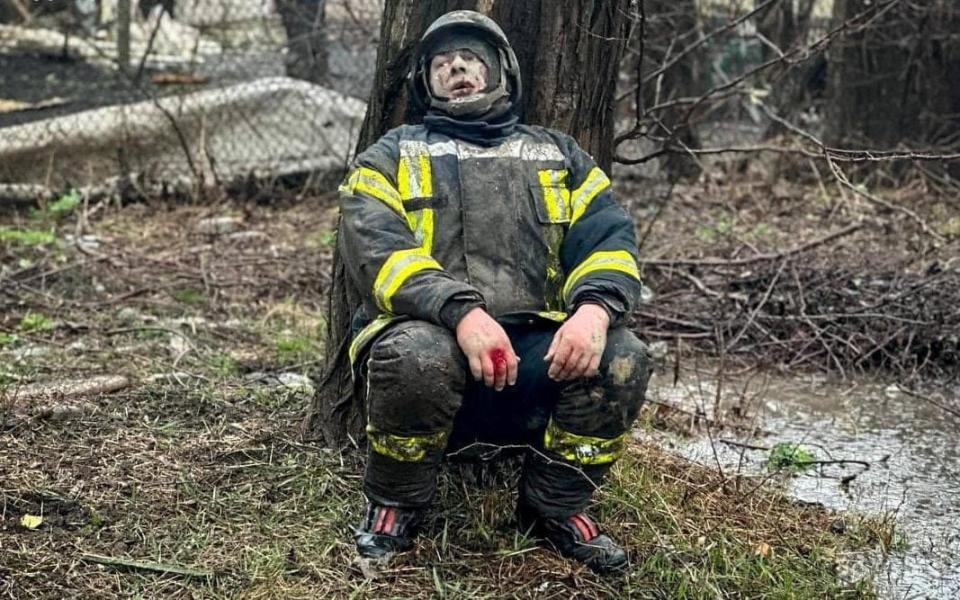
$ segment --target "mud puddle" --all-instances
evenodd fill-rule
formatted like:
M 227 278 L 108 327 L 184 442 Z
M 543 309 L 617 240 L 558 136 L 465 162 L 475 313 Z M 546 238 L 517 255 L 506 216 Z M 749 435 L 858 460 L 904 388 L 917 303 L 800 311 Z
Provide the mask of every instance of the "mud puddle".
M 782 442 L 798 443 L 818 461 L 856 460 L 870 464 L 834 463 L 815 465 L 788 481 L 789 492 L 801 501 L 819 503 L 829 508 L 878 516 L 893 515 L 898 525 L 889 552 L 854 558 L 849 568 L 850 577 L 870 576 L 882 597 L 899 599 L 960 598 L 960 446 L 960 389 L 932 391 L 916 396 L 892 386 L 866 380 L 837 382 L 810 376 L 791 379 L 768 377 L 729 381 L 720 394 L 719 411 L 748 414 L 755 431 L 711 428 L 707 436 L 704 427 L 693 427 L 700 433 L 687 437 L 656 432 L 652 434 L 681 455 L 707 465 L 720 466 L 727 475 L 738 471 L 750 474 L 768 473 L 769 449 Z M 675 387 L 670 376 L 654 377 L 648 399 L 682 407 L 692 423 L 695 413 L 712 420 L 717 403 L 716 377 L 683 375 Z

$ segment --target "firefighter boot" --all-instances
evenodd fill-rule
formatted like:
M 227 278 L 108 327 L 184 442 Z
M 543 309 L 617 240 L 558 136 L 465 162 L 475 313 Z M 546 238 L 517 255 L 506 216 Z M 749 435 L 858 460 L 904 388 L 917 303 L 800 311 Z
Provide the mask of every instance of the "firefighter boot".
M 628 558 L 625 550 L 606 534 L 602 532 L 594 520 L 582 512 L 563 518 L 552 518 L 539 515 L 532 509 L 521 504 L 517 510 L 518 526 L 526 534 L 540 538 L 550 544 L 562 556 L 572 559 L 585 565 L 598 574 L 620 574 L 628 565 Z
M 364 518 L 360 526 L 354 529 L 354 537 L 358 552 L 361 557 L 387 560 L 395 554 L 412 548 L 420 518 L 419 511 L 395 507 L 381 506 L 371 503 L 367 505 Z

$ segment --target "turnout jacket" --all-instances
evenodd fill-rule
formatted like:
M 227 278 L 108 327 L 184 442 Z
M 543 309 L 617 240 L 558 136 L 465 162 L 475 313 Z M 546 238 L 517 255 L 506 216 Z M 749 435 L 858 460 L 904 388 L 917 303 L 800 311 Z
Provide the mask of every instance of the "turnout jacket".
M 351 360 L 386 326 L 403 319 L 421 319 L 452 328 L 468 309 L 481 304 L 497 320 L 562 320 L 580 304 L 589 301 L 604 305 L 614 326 L 634 309 L 640 290 L 634 223 L 612 196 L 608 177 L 572 137 L 543 127 L 519 125 L 499 145 L 479 146 L 415 124 L 394 128 L 358 156 L 341 189 L 340 251 L 348 274 L 361 293 L 364 304 L 355 316 Z

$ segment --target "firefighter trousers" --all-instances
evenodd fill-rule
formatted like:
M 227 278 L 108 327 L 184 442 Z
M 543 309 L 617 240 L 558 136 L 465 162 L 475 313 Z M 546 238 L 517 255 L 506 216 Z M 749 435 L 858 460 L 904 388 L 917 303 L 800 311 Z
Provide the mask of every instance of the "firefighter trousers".
M 559 324 L 550 322 L 503 325 L 520 360 L 517 383 L 499 392 L 474 380 L 452 331 L 424 321 L 408 321 L 390 328 L 373 343 L 363 363 L 361 378 L 367 403 L 369 454 L 363 490 L 370 501 L 381 505 L 420 509 L 427 506 L 434 495 L 439 468 L 445 452 L 476 442 L 527 446 L 519 492 L 520 501 L 544 516 L 562 518 L 583 510 L 606 472 L 624 450 L 629 431 L 643 401 L 649 374 L 647 348 L 626 328 L 610 329 L 597 376 L 564 382 L 552 381 L 547 375 L 549 364 L 543 359 Z

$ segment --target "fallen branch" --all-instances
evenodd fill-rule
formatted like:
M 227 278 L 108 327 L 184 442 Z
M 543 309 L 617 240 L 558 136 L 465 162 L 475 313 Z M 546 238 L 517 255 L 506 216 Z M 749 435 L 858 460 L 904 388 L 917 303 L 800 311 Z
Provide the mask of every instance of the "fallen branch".
M 931 228 L 922 217 L 912 210 L 902 206 L 894 204 L 884 199 L 870 193 L 860 186 L 856 186 L 851 183 L 844 172 L 840 168 L 832 159 L 829 154 L 825 154 L 827 163 L 836 180 L 844 187 L 848 189 L 857 195 L 876 205 L 881 206 L 889 210 L 902 213 L 906 215 L 917 223 L 923 231 L 939 242 L 943 243 L 945 239 Z
M 182 576 L 192 578 L 204 578 L 208 579 L 214 577 L 215 573 L 208 570 L 188 568 L 166 563 L 147 562 L 88 553 L 83 553 L 80 560 L 110 566 Z
M 836 465 L 853 464 L 862 466 L 868 471 L 871 467 L 872 463 L 863 460 L 855 459 L 826 459 L 824 460 L 795 460 L 790 463 L 799 466 L 817 466 Z M 768 452 L 772 450 L 772 447 L 748 444 L 732 440 L 720 439 L 719 441 L 724 444 L 730 446 L 750 450 Z
M 83 380 L 66 381 L 55 383 L 39 383 L 11 389 L 9 393 L 12 400 L 28 400 L 48 398 L 68 398 L 110 393 L 127 387 L 130 383 L 129 379 L 123 376 L 109 375 L 95 377 Z
M 772 279 L 759 303 L 752 310 L 747 321 L 739 331 L 726 346 L 728 352 L 732 350 L 737 343 L 754 322 L 757 316 L 766 304 L 770 297 L 786 265 L 786 261 L 783 261 L 775 275 Z

